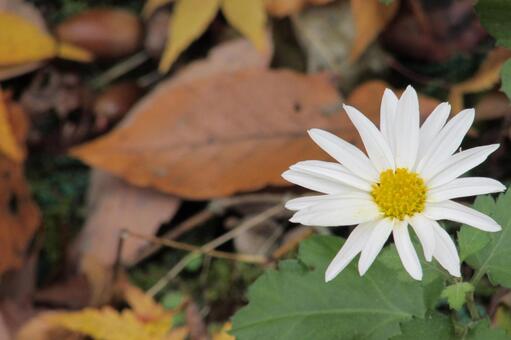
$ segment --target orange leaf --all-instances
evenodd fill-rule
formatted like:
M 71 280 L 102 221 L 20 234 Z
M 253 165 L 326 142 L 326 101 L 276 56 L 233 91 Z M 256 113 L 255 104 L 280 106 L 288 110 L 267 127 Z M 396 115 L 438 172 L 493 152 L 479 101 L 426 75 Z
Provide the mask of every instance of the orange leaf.
M 351 5 L 352 13 L 355 22 L 356 34 L 350 57 L 350 61 L 353 62 L 359 59 L 369 45 L 374 41 L 396 14 L 399 7 L 399 0 L 395 0 L 389 5 L 385 5 L 379 0 L 351 0 Z
M 235 337 L 231 335 L 228 332 L 232 329 L 232 325 L 230 322 L 226 322 L 228 323 L 225 323 L 221 329 L 221 330 L 214 334 L 213 335 L 212 340 L 235 340 Z
M 499 82 L 500 78 L 500 72 L 504 63 L 511 57 L 511 51 L 501 47 L 497 47 L 488 54 L 478 70 L 472 77 L 464 81 L 453 86 L 449 96 L 449 101 L 451 104 L 454 112 L 458 112 L 464 108 L 463 100 L 463 96 L 468 93 L 472 93 L 484 91 L 489 89 Z
M 289 71 L 242 70 L 234 73 L 222 74 L 188 81 L 184 84 L 176 84 L 171 80 L 163 83 L 140 103 L 121 126 L 109 134 L 90 143 L 73 149 L 72 154 L 91 165 L 111 172 L 138 186 L 151 186 L 167 192 L 194 199 L 203 199 L 228 195 L 239 191 L 256 190 L 268 185 L 287 185 L 280 175 L 289 165 L 304 158 L 324 158 L 325 156 L 309 139 L 306 129 L 315 127 L 333 130 L 349 140 L 355 139 L 356 133 L 344 114 L 340 114 L 338 93 L 325 76 L 315 75 L 308 76 Z
M 1 152 L 16 162 L 22 162 L 26 156 L 26 152 L 23 144 L 18 141 L 15 136 L 10 121 L 11 117 L 18 119 L 13 115 L 22 115 L 21 119 L 25 119 L 25 113 L 21 111 L 20 107 L 15 108 L 13 103 L 9 107 L 5 101 L 6 97 L 0 88 L 0 152 Z M 8 112 L 8 110 L 12 110 L 12 112 Z

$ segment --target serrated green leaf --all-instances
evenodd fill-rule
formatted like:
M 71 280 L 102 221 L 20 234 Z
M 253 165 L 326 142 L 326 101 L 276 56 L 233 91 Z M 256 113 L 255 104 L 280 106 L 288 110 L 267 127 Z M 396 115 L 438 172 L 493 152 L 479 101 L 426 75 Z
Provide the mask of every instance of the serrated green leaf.
M 407 340 L 411 339 L 432 340 L 450 340 L 455 338 L 453 326 L 449 318 L 442 314 L 436 313 L 423 319 L 414 318 L 414 319 L 401 323 L 401 330 L 402 334 L 392 338 L 392 340 Z
M 497 40 L 497 44 L 504 47 L 511 48 L 511 22 L 510 18 L 511 8 L 511 1 L 507 0 L 479 0 L 475 7 L 477 13 L 484 28 Z
M 501 75 L 502 83 L 501 88 L 502 92 L 504 92 L 511 101 L 511 60 L 508 60 L 503 66 L 501 71 Z
M 488 233 L 472 227 L 470 226 L 463 225 L 458 233 L 458 242 L 460 249 L 460 257 L 462 261 L 484 248 L 490 240 L 490 237 Z M 478 196 L 474 203 L 474 208 L 489 215 L 495 209 L 495 200 L 490 196 Z
M 449 286 L 444 289 L 441 294 L 441 297 L 447 299 L 448 304 L 452 309 L 459 310 L 462 308 L 466 300 L 466 294 L 474 291 L 474 286 L 467 282 L 460 282 Z
M 468 340 L 509 340 L 510 336 L 503 329 L 495 328 L 490 328 L 490 323 L 486 320 L 482 320 L 477 324 L 475 328 L 471 330 L 466 338 Z
M 494 218 L 502 227 L 502 231 L 494 233 L 487 233 L 490 240 L 485 247 L 476 253 L 468 257 L 465 261 L 477 271 L 473 280 L 477 282 L 486 273 L 493 284 L 499 284 L 509 288 L 511 287 L 511 267 L 509 259 L 511 258 L 511 192 L 509 189 L 506 193 L 499 196 L 493 209 L 487 210 L 488 207 L 475 206 L 476 209 Z
M 328 264 L 341 246 L 343 240 L 330 236 L 317 236 L 301 243 L 298 259 L 311 269 L 301 273 L 294 265 L 281 267 L 279 271 L 269 270 L 256 281 L 249 289 L 249 304 L 234 316 L 232 333 L 239 339 L 317 340 L 342 338 L 387 339 L 400 333 L 399 323 L 415 317 L 422 317 L 426 310 L 423 299 L 423 290 L 417 282 L 407 282 L 397 279 L 396 273 L 384 266 L 378 258 L 366 275 L 360 277 L 356 268 L 356 263 L 352 263 L 336 278 L 328 283 L 324 282 L 324 273 Z

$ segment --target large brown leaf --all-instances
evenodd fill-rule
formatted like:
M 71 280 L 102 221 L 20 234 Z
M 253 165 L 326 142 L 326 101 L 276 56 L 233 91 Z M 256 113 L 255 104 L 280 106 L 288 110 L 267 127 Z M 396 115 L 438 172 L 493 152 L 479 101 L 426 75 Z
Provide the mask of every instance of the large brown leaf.
M 286 185 L 279 175 L 291 164 L 302 159 L 325 158 L 324 154 L 308 138 L 306 130 L 313 127 L 328 129 L 351 141 L 356 135 L 353 128 L 339 108 L 341 100 L 336 90 L 324 75 L 303 75 L 290 71 L 254 70 L 250 69 L 198 78 L 177 84 L 171 80 L 163 83 L 137 106 L 122 126 L 102 138 L 72 150 L 72 154 L 89 164 L 117 175 L 138 186 L 150 186 L 191 199 L 204 199 L 228 195 L 238 191 L 256 190 L 268 185 Z
M 4 153 L 0 153 L 0 264 L 0 274 L 8 270 L 17 268 L 22 264 L 26 248 L 33 235 L 40 223 L 40 213 L 38 207 L 32 200 L 30 191 L 24 177 L 22 164 L 12 160 Z M 13 143 L 18 143 L 22 149 L 28 132 L 28 121 L 25 113 L 18 104 L 13 102 L 7 97 L 1 96 L 0 100 L 5 100 L 5 105 L 7 120 L 6 124 L 10 124 L 10 130 L 12 133 Z

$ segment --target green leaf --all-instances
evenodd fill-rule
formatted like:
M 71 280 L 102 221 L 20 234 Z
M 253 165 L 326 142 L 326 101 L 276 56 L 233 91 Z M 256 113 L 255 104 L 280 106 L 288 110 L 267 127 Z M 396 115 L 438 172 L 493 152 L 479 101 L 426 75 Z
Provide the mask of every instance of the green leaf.
M 380 2 L 380 3 L 386 4 L 384 5 L 388 5 L 387 6 L 392 4 L 394 0 L 379 0 Z
M 486 273 L 493 284 L 499 284 L 506 287 L 511 288 L 511 267 L 509 259 L 511 258 L 511 189 L 505 193 L 499 196 L 494 207 L 490 204 L 478 205 L 474 207 L 481 212 L 486 214 L 495 219 L 502 227 L 502 231 L 494 233 L 487 233 L 490 241 L 480 251 L 467 257 L 466 262 L 475 269 L 477 270 L 474 278 L 475 284 Z
M 399 323 L 415 317 L 422 317 L 426 310 L 423 299 L 423 290 L 419 283 L 399 280 L 395 272 L 383 265 L 378 258 L 366 275 L 360 277 L 356 268 L 356 263 L 352 263 L 335 279 L 325 284 L 324 279 L 325 269 L 343 243 L 341 239 L 330 236 L 317 236 L 302 242 L 298 259 L 310 270 L 301 271 L 299 266 L 288 262 L 277 271 L 269 270 L 256 281 L 249 289 L 249 304 L 234 316 L 232 333 L 240 340 L 249 339 L 309 340 L 338 339 L 341 334 L 343 338 L 387 339 L 400 333 Z
M 511 60 L 508 60 L 503 66 L 501 72 L 502 83 L 501 88 L 502 92 L 504 92 L 511 101 Z
M 402 334 L 392 338 L 392 340 L 407 340 L 411 339 L 432 340 L 450 340 L 455 338 L 454 330 L 450 318 L 442 314 L 436 313 L 423 319 L 414 318 L 401 324 L 401 330 Z
M 482 320 L 477 324 L 475 328 L 471 330 L 466 338 L 468 340 L 509 340 L 510 336 L 502 329 L 496 328 L 490 328 L 490 323 L 486 320 Z
M 441 297 L 447 299 L 449 305 L 452 309 L 459 310 L 462 308 L 466 300 L 466 294 L 474 291 L 474 286 L 467 282 L 460 282 L 449 286 L 444 289 L 441 294 Z
M 489 233 L 472 227 L 463 225 L 458 233 L 458 241 L 460 249 L 460 258 L 463 260 L 476 253 L 485 247 L 491 239 Z M 480 211 L 488 214 L 495 210 L 495 200 L 490 196 L 478 196 L 474 203 L 474 208 Z
M 511 1 L 507 0 L 479 0 L 475 7 L 477 13 L 484 28 L 497 40 L 497 44 L 504 47 L 511 48 L 511 22 L 510 18 L 511 8 Z

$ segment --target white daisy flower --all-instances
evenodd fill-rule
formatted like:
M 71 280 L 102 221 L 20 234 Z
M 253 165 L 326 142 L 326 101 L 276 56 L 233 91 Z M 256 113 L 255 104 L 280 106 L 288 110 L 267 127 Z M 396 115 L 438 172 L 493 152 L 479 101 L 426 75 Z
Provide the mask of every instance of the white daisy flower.
M 319 146 L 339 163 L 320 161 L 303 161 L 291 166 L 282 176 L 290 182 L 324 194 L 293 199 L 287 202 L 286 207 L 296 212 L 289 221 L 314 226 L 345 226 L 358 224 L 328 267 L 325 276 L 326 281 L 332 280 L 360 253 L 358 269 L 361 276 L 365 273 L 373 262 L 391 233 L 403 266 L 414 279 L 422 280 L 422 268 L 410 238 L 408 225 L 413 229 L 422 246 L 425 259 L 430 262 L 434 258 L 453 276 L 460 276 L 460 261 L 455 244 L 445 230 L 439 225 L 438 220 L 449 220 L 469 225 L 488 232 L 497 232 L 502 228 L 491 218 L 473 209 L 451 200 L 456 198 L 505 191 L 505 187 L 494 179 L 482 177 L 458 177 L 481 163 L 498 148 L 498 144 L 478 147 L 455 153 L 474 120 L 474 109 L 463 110 L 447 122 L 451 106 L 447 103 L 439 104 L 420 127 L 419 101 L 414 89 L 409 85 L 399 99 L 388 88 L 384 93 L 381 104 L 380 129 L 354 107 L 343 105 L 346 112 L 361 136 L 367 155 L 351 144 L 328 132 L 318 129 L 309 129 L 309 135 Z

